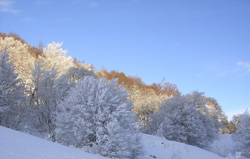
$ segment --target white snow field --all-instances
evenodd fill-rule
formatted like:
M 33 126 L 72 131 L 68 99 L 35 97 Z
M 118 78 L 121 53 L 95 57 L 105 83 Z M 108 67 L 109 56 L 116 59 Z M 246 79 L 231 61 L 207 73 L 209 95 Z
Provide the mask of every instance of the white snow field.
M 105 158 L 97 155 L 87 153 L 82 150 L 76 148 L 64 146 L 39 138 L 20 132 L 3 127 L 0 126 L 0 159 L 103 159 Z M 221 159 L 223 158 L 215 154 L 196 147 L 195 147 L 181 143 L 170 141 L 157 137 L 149 135 L 142 135 L 142 140 L 144 147 L 145 154 L 138 159 L 154 159 L 152 158 L 161 159 Z
M 161 159 L 223 159 L 222 157 L 217 155 L 213 153 L 196 147 L 181 143 L 173 141 L 171 141 L 161 138 L 149 135 L 143 135 L 142 139 L 143 141 L 145 153 L 143 157 L 139 158 L 142 159 L 154 159 L 152 158 Z
M 87 153 L 82 150 L 71 147 L 64 146 L 59 144 L 48 141 L 47 140 L 36 137 L 20 132 L 16 131 L 3 127 L 0 126 L 0 159 L 104 159 L 106 158 L 100 156 Z

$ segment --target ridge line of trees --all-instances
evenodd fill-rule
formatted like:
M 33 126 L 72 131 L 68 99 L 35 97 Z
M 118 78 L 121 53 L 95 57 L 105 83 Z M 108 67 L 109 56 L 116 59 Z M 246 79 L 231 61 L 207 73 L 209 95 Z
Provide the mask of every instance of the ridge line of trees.
M 139 132 L 162 136 L 167 139 L 177 141 L 207 149 L 209 149 L 209 146 L 217 137 L 218 132 L 223 133 L 232 133 L 236 132 L 235 140 L 240 143 L 243 150 L 243 154 L 247 157 L 249 150 L 244 148 L 249 145 L 249 141 L 245 137 L 245 143 L 240 139 L 246 131 L 242 125 L 250 121 L 246 114 L 244 118 L 235 116 L 234 120 L 229 123 L 217 101 L 213 98 L 205 97 L 204 93 L 196 91 L 186 95 L 181 95 L 176 85 L 168 83 L 164 81 L 159 84 L 146 85 L 137 77 L 127 76 L 122 72 L 102 70 L 96 71 L 93 66 L 82 63 L 71 57 L 66 56 L 67 52 L 61 48 L 62 44 L 53 42 L 46 47 L 32 47 L 18 36 L 14 34 L 9 34 L 0 33 L 0 125 L 25 132 L 67 145 L 71 145 L 82 148 L 90 152 L 113 158 L 136 158 L 143 153 Z

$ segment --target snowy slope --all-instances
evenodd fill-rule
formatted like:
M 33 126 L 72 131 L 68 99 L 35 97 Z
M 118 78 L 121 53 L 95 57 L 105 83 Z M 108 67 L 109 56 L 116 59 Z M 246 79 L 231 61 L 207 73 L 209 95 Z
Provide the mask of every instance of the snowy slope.
M 0 159 L 104 159 L 106 158 L 96 155 L 90 154 L 78 149 L 73 148 L 60 145 L 49 141 L 32 136 L 6 128 L 0 126 Z
M 143 135 L 142 140 L 143 140 L 145 155 L 139 159 L 154 159 L 152 158 L 161 159 L 221 159 L 223 158 L 215 154 L 196 147 L 177 142 L 171 141 L 157 137 L 149 135 Z
M 104 159 L 104 157 L 87 153 L 82 150 L 70 147 L 63 146 L 49 141 L 32 136 L 6 128 L 0 126 L 0 159 Z M 156 157 L 156 159 L 222 159 L 221 157 L 212 153 L 199 148 L 176 142 L 166 140 L 158 137 L 142 134 L 142 140 L 144 147 L 145 154 L 138 159 L 152 159 Z

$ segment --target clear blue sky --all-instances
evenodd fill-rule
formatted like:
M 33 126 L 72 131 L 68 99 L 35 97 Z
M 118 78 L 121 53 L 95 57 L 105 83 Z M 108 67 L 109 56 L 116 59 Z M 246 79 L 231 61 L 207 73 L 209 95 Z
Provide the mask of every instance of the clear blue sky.
M 250 107 L 250 0 L 183 0 L 177 1 L 171 0 L 50 0 L 0 0 L 0 32 L 14 32 L 18 34 L 31 45 L 37 46 L 40 40 L 47 44 L 53 41 L 64 42 L 63 48 L 67 50 L 69 55 L 94 66 L 98 70 L 104 67 L 109 70 L 116 70 L 134 76 L 141 77 L 146 84 L 159 83 L 165 77 L 167 82 L 175 83 L 183 94 L 189 93 L 195 90 L 205 92 L 206 96 L 216 98 L 227 115 L 241 112 Z

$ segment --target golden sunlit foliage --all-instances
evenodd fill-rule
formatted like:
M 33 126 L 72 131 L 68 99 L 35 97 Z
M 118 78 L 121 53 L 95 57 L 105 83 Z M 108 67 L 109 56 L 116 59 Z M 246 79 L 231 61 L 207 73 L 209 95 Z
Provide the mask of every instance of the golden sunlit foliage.
M 126 89 L 131 90 L 136 86 L 139 89 L 148 89 L 154 91 L 155 94 L 159 96 L 164 94 L 170 97 L 175 95 L 179 92 L 177 86 L 173 84 L 169 83 L 158 84 L 154 83 L 151 85 L 146 85 L 139 77 L 133 76 L 127 76 L 122 72 L 118 72 L 114 70 L 113 70 L 109 72 L 105 69 L 103 69 L 96 73 L 101 78 L 107 78 L 107 80 L 111 80 L 117 78 L 118 80 L 118 84 L 122 84 L 123 83 Z
M 0 32 L 0 37 L 4 39 L 8 37 L 13 37 L 14 39 L 15 40 L 21 42 L 22 44 L 26 44 L 28 47 L 28 49 L 29 53 L 30 53 L 34 56 L 36 57 L 41 56 L 43 55 L 42 50 L 39 48 L 34 46 L 30 46 L 25 40 L 21 38 L 18 34 L 11 32 L 7 34 L 3 33 Z

